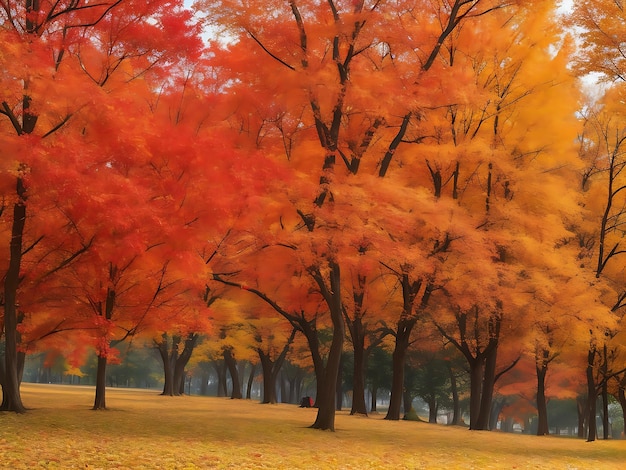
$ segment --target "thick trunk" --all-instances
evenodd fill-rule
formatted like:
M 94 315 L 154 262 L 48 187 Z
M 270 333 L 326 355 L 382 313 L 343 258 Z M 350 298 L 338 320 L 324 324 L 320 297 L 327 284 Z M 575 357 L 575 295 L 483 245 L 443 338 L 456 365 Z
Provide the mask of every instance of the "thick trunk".
M 183 395 L 186 375 L 185 369 L 190 359 L 194 349 L 199 339 L 199 335 L 195 333 L 190 333 L 185 340 L 183 351 L 176 359 L 174 363 L 174 371 L 173 375 L 174 391 L 175 395 Z
M 327 289 L 321 280 L 321 276 L 317 276 L 316 280 L 321 288 L 329 308 L 333 329 L 332 339 L 324 374 L 324 386 L 322 391 L 321 389 L 322 401 L 318 400 L 319 404 L 317 416 L 315 421 L 311 427 L 317 429 L 335 431 L 335 397 L 336 387 L 343 348 L 343 343 L 345 335 L 345 324 L 344 322 L 341 295 L 340 268 L 336 262 L 330 262 L 329 267 L 331 268 L 330 277 L 330 289 Z
M 168 335 L 163 333 L 161 341 L 157 342 L 157 348 L 163 364 L 164 378 L 164 383 L 162 395 L 170 396 L 174 396 L 174 364 L 177 354 L 176 338 L 172 338 L 172 350 L 168 346 Z
M 540 436 L 549 434 L 547 411 L 547 405 L 545 393 L 545 379 L 547 371 L 547 364 L 545 363 L 540 366 L 536 365 L 537 383 L 537 402 L 538 424 L 537 435 Z
M 106 409 L 106 401 L 105 397 L 106 387 L 106 380 L 107 356 L 98 356 L 97 362 L 96 385 L 95 397 L 94 404 L 92 410 L 102 410 Z
M 352 343 L 354 354 L 354 366 L 352 382 L 352 407 L 349 414 L 353 415 L 356 414 L 367 415 L 367 406 L 365 402 L 365 334 L 363 330 L 363 324 L 360 317 L 353 321 L 350 330 L 350 335 L 352 338 Z
M 421 280 L 411 282 L 407 273 L 403 273 L 401 279 L 403 302 L 402 313 L 397 324 L 397 330 L 395 334 L 396 340 L 393 354 L 392 355 L 392 385 L 390 402 L 388 411 L 385 419 L 390 420 L 398 420 L 400 417 L 400 409 L 404 386 L 404 367 L 411 334 L 417 320 L 415 316 L 414 307 L 415 299 L 421 288 L 422 284 Z M 423 309 L 427 304 L 432 290 L 432 286 L 427 286 L 422 295 L 420 309 Z
M 358 414 L 367 415 L 367 408 L 365 398 L 365 361 L 366 357 L 365 342 L 365 328 L 362 321 L 363 313 L 363 304 L 365 289 L 366 277 L 359 275 L 357 284 L 353 286 L 354 314 L 352 320 L 346 314 L 346 322 L 353 347 L 353 382 L 351 415 Z
M 336 411 L 341 411 L 343 403 L 343 354 L 342 354 L 339 365 L 337 378 L 336 383 L 336 400 L 335 398 Z
M 22 413 L 26 411 L 21 399 L 18 369 L 18 330 L 17 293 L 20 282 L 20 274 L 22 255 L 23 234 L 26 220 L 25 189 L 22 179 L 18 177 L 17 188 L 18 201 L 14 204 L 13 215 L 9 265 L 4 280 L 4 335 L 5 351 L 4 380 L 2 384 L 3 400 L 1 410 Z
M 269 356 L 260 349 L 257 350 L 260 359 L 263 377 L 263 394 L 262 403 L 267 404 L 273 404 L 277 403 L 276 384 L 276 376 L 273 372 L 273 364 Z
M 232 385 L 231 399 L 242 399 L 241 386 L 237 367 L 237 363 L 235 359 L 232 354 L 231 350 L 227 348 L 223 353 L 224 361 L 229 372 L 231 377 Z
M 354 341 L 353 339 L 354 350 L 353 388 L 351 415 L 358 414 L 367 415 L 367 408 L 365 398 L 365 356 L 364 341 L 354 345 Z
M 596 401 L 597 397 L 595 380 L 594 375 L 594 366 L 596 351 L 594 347 L 590 347 L 588 354 L 588 364 L 586 369 L 587 387 L 587 441 L 591 442 L 595 441 L 597 433 L 596 418 Z
M 480 405 L 480 410 L 477 419 L 476 430 L 489 430 L 489 426 L 492 407 L 493 394 L 495 382 L 495 372 L 497 356 L 497 346 L 488 348 L 490 349 L 486 353 Z
M 470 429 L 477 429 L 478 419 L 480 411 L 481 397 L 483 378 L 483 367 L 484 363 L 482 358 L 475 358 L 469 362 L 470 370 Z
M 409 339 L 414 322 L 412 321 L 400 321 L 396 337 L 395 347 L 392 356 L 392 382 L 390 402 L 387 414 L 385 417 L 386 420 L 399 420 L 402 403 L 404 386 L 404 372 L 406 355 L 409 343 Z

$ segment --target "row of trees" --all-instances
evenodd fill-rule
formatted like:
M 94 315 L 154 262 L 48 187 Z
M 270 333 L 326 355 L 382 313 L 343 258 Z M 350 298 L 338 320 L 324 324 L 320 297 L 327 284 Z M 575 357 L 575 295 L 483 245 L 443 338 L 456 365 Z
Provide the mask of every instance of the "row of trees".
M 580 370 L 585 373 L 588 439 L 595 439 L 595 398 L 600 394 L 606 407 L 611 388 L 626 406 L 621 320 L 626 293 L 622 279 L 624 102 L 621 44 L 624 14 L 618 2 L 578 2 L 573 12 L 559 13 L 556 1 L 455 0 L 391 2 L 352 0 L 265 2 L 230 0 L 195 3 L 194 14 L 177 1 L 110 0 L 101 2 L 28 0 L 0 3 L 0 57 L 3 62 L 0 136 L 5 156 L 0 170 L 4 356 L 0 377 L 4 410 L 24 412 L 19 386 L 24 355 L 37 350 L 69 351 L 70 362 L 78 366 L 92 347 L 99 358 L 94 409 L 105 408 L 106 364 L 114 360 L 119 342 L 146 337 L 158 348 L 165 367 L 166 393 L 175 395 L 187 362 L 203 333 L 220 339 L 222 358 L 231 365 L 238 344 L 254 344 L 269 388 L 295 337 L 304 337 L 316 378 L 318 415 L 313 427 L 334 430 L 337 384 L 343 350 L 351 346 L 354 358 L 353 413 L 365 413 L 364 368 L 371 350 L 391 340 L 393 374 L 388 419 L 400 419 L 406 359 L 410 349 L 463 356 L 470 374 L 470 429 L 489 429 L 494 389 L 504 376 L 529 357 L 535 368 L 539 434 L 547 433 L 545 402 L 557 390 L 575 390 L 565 382 L 546 389 L 546 377 L 564 374 L 573 385 Z M 595 102 L 585 102 L 577 76 L 599 72 L 608 87 Z M 217 38 L 205 47 L 200 38 L 203 25 Z

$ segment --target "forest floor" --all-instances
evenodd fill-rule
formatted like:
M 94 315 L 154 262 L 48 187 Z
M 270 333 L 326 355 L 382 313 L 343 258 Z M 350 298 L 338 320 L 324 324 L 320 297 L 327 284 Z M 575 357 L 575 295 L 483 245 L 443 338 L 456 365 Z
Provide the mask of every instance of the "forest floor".
M 407 421 L 386 422 L 381 414 L 368 417 L 349 416 L 347 411 L 337 412 L 335 433 L 308 428 L 315 418 L 316 410 L 301 408 L 295 405 L 262 405 L 255 401 L 200 397 L 162 397 L 158 392 L 132 389 L 107 389 L 107 411 L 91 411 L 94 389 L 90 387 L 23 384 L 22 399 L 29 410 L 27 414 L 0 413 L 0 469 L 60 468 L 65 469 L 255 469 L 495 469 L 626 469 L 626 441 L 612 440 L 589 443 L 573 438 L 543 437 L 495 432 L 472 432 L 462 428 Z

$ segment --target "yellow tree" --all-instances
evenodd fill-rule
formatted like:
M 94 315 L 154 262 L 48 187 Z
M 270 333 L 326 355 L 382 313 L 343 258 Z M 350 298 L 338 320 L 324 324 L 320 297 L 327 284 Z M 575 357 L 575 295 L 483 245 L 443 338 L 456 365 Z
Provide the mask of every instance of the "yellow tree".
M 589 214 L 577 229 L 580 249 L 579 257 L 598 283 L 604 287 L 601 299 L 608 311 L 604 318 L 598 322 L 599 329 L 591 330 L 587 358 L 587 404 L 588 440 L 595 440 L 595 404 L 598 393 L 603 392 L 605 410 L 607 406 L 607 382 L 610 377 L 607 353 L 610 341 L 618 332 L 618 321 L 623 315 L 626 297 L 622 276 L 620 260 L 625 252 L 623 248 L 623 191 L 625 187 L 623 171 L 625 162 L 624 153 L 626 139 L 623 102 L 624 82 L 609 88 L 600 102 L 587 108 L 583 115 L 583 130 L 580 137 L 580 153 L 587 166 L 581 174 L 580 187 Z M 605 376 L 598 381 L 597 376 Z
M 588 169 L 582 174 L 582 187 L 593 216 L 592 225 L 586 227 L 583 231 L 589 256 L 593 260 L 589 265 L 598 278 L 603 279 L 611 285 L 612 294 L 605 299 L 606 304 L 617 317 L 623 317 L 625 290 L 619 269 L 623 252 L 623 232 L 620 227 L 624 216 L 622 205 L 623 177 L 621 173 L 624 162 L 622 154 L 624 150 L 624 94 L 623 85 L 626 78 L 626 63 L 624 59 L 624 45 L 626 12 L 622 2 L 604 1 L 595 2 L 587 1 L 575 2 L 570 22 L 578 28 L 582 39 L 579 54 L 575 64 L 581 77 L 590 74 L 604 84 L 603 95 L 597 104 L 592 104 L 583 112 L 584 129 L 581 135 L 581 151 L 588 164 Z M 607 336 L 591 336 L 587 369 L 588 385 L 588 440 L 595 440 L 595 398 L 598 391 L 602 392 L 606 416 L 607 382 L 610 378 L 608 357 L 604 352 L 607 347 Z M 604 377 L 599 383 L 594 383 L 594 377 L 600 368 Z M 606 329 L 609 338 L 615 336 L 618 330 Z M 616 320 L 608 318 L 607 323 Z M 608 430 L 605 424 L 605 435 Z
M 445 294 L 448 314 L 441 315 L 441 305 L 434 316 L 440 330 L 466 357 L 472 370 L 472 396 L 470 402 L 470 428 L 487 430 L 494 382 L 501 373 L 496 371 L 498 350 L 514 332 L 522 336 L 531 325 L 525 308 L 529 303 L 540 302 L 542 289 L 547 289 L 543 272 L 567 273 L 573 264 L 562 264 L 558 247 L 570 234 L 566 225 L 578 217 L 576 194 L 571 183 L 580 164 L 573 146 L 577 125 L 575 118 L 577 102 L 570 97 L 576 93 L 575 84 L 567 72 L 568 48 L 555 53 L 562 44 L 559 31 L 551 20 L 552 5 L 537 5 L 514 18 L 502 15 L 491 15 L 491 29 L 505 32 L 504 36 L 495 38 L 491 47 L 474 47 L 476 39 L 464 37 L 465 29 L 449 46 L 451 59 L 472 60 L 473 79 L 480 87 L 480 101 L 467 105 L 450 105 L 439 116 L 431 131 L 422 130 L 422 135 L 431 136 L 421 144 L 435 194 L 458 199 L 460 207 L 472 222 L 467 224 L 460 217 L 451 233 L 451 248 L 445 259 L 441 292 Z M 536 112 L 545 106 L 553 117 L 547 122 Z M 537 313 L 542 314 L 543 309 L 537 305 Z

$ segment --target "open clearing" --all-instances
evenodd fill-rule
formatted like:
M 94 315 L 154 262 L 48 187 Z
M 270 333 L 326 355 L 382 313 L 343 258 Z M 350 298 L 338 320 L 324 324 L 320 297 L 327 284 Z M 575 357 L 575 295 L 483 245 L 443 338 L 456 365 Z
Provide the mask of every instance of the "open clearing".
M 119 389 L 107 389 L 108 411 L 92 411 L 93 387 L 23 384 L 23 401 L 30 410 L 26 415 L 0 413 L 0 467 L 6 469 L 59 468 L 86 469 L 210 469 L 214 468 L 323 469 L 368 469 L 381 468 L 404 469 L 615 469 L 626 468 L 626 441 L 613 440 L 588 443 L 577 439 L 506 434 L 497 432 L 471 432 L 465 429 L 414 422 L 387 422 L 379 414 L 370 418 L 350 416 L 347 411 L 337 413 L 335 434 L 307 428 L 315 419 L 316 409 L 301 409 L 295 405 L 263 405 L 253 401 L 200 397 L 163 397 L 154 391 Z

